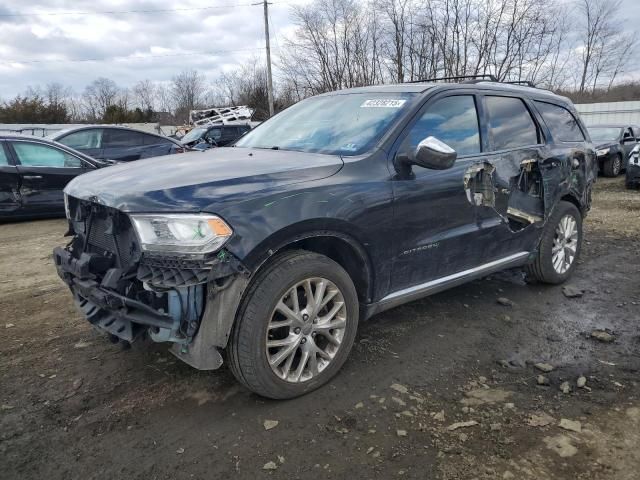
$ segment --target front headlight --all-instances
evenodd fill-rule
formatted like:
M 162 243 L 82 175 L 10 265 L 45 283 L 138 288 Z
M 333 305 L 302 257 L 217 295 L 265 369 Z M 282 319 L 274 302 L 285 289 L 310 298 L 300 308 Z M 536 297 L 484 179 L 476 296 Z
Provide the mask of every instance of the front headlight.
M 606 155 L 610 152 L 610 148 L 606 148 L 602 149 L 596 150 L 596 155 L 598 156 L 602 156 Z
M 142 247 L 144 251 L 190 254 L 203 254 L 213 252 L 221 248 L 233 233 L 232 229 L 220 218 L 214 215 L 198 214 L 183 214 L 151 215 L 144 214 L 142 215 L 131 215 L 131 219 L 136 231 Z

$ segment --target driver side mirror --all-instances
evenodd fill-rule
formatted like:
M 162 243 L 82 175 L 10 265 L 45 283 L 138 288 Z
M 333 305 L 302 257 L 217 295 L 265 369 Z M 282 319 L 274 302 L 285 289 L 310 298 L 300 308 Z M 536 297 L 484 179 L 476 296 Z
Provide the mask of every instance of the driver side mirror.
M 445 143 L 430 135 L 418 144 L 414 153 L 414 157 L 411 162 L 419 166 L 430 169 L 443 170 L 451 168 L 454 164 L 457 158 L 457 152 Z

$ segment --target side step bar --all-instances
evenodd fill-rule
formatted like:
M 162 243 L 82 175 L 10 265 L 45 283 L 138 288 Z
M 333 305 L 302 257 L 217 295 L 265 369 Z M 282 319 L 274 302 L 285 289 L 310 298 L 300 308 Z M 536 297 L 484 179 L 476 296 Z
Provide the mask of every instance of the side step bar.
M 367 318 L 373 315 L 395 307 L 442 291 L 478 278 L 506 269 L 524 265 L 531 254 L 528 252 L 521 252 L 469 269 L 427 282 L 390 293 L 379 301 L 368 306 L 366 313 Z

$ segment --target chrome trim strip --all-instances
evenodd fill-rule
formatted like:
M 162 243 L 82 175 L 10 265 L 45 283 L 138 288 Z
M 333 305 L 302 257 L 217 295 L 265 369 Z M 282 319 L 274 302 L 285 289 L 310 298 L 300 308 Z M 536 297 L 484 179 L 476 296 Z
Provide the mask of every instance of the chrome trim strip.
M 520 252 L 467 270 L 466 270 L 443 277 L 421 284 L 403 289 L 389 294 L 381 299 L 379 303 L 384 303 L 407 296 L 428 291 L 440 285 L 469 276 L 475 276 L 480 274 L 485 271 L 493 270 L 502 265 L 508 264 L 519 260 L 523 260 L 529 256 L 530 252 Z

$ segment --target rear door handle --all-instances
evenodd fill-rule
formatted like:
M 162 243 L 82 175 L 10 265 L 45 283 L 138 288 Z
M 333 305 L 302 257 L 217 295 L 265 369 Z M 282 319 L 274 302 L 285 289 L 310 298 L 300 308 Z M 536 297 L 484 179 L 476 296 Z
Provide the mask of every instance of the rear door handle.
M 41 179 L 44 178 L 40 175 L 24 175 L 23 178 L 29 180 Z

